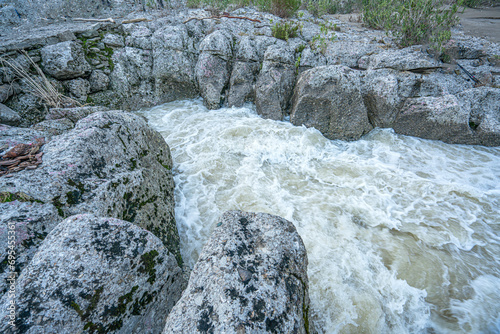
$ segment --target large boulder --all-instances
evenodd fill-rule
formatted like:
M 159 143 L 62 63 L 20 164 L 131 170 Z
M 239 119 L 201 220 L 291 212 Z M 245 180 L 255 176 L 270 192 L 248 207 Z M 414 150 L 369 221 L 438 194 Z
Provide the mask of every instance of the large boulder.
M 198 93 L 195 82 L 194 70 L 198 53 L 194 48 L 193 41 L 189 36 L 188 32 L 185 25 L 180 25 L 176 26 L 166 26 L 156 30 L 152 37 L 152 42 L 154 62 L 153 69 L 153 76 L 155 83 L 155 94 L 158 102 L 165 102 L 196 97 Z
M 205 245 L 198 261 L 193 270 L 187 287 L 181 298 L 169 315 L 163 333 L 279 333 L 309 333 L 309 306 L 306 250 L 301 239 L 292 223 L 282 218 L 262 213 L 245 213 L 238 210 L 224 213 Z
M 44 72 L 60 80 L 71 79 L 83 76 L 90 72 L 91 68 L 85 59 L 83 48 L 77 43 L 73 41 L 68 41 L 42 47 L 41 51 L 42 65 Z
M 240 108 L 246 100 L 254 100 L 255 92 L 255 83 L 257 75 L 259 71 L 260 63 L 259 64 L 260 57 L 254 40 L 247 36 L 243 36 L 236 45 L 236 49 L 234 61 L 229 84 L 229 89 L 227 101 L 229 107 L 235 106 Z
M 117 107 L 129 110 L 136 110 L 143 107 L 152 105 L 155 100 L 154 91 L 153 66 L 153 59 L 151 50 L 144 50 L 130 47 L 126 47 L 114 52 L 112 57 L 114 66 L 114 69 L 110 76 L 110 85 L 113 92 L 118 98 L 115 102 L 110 104 L 111 107 Z
M 344 66 L 334 65 L 330 66 L 320 66 L 304 72 L 300 75 L 293 94 L 290 121 L 295 125 L 317 128 L 326 137 L 330 139 L 356 140 L 371 130 L 372 126 L 369 121 L 367 110 L 364 104 L 361 92 L 361 85 L 359 72 Z
M 160 333 L 164 326 L 166 317 L 180 296 L 184 285 L 182 272 L 175 259 L 159 239 L 149 232 L 125 221 L 112 218 L 102 218 L 91 215 L 76 215 L 68 218 L 57 225 L 45 239 L 30 263 L 17 280 L 14 301 L 16 308 L 15 329 L 8 323 L 11 300 L 6 294 L 0 302 L 0 333 L 79 333 L 84 331 L 102 333 Z
M 439 97 L 424 97 L 407 99 L 395 121 L 393 127 L 396 133 L 429 139 L 440 140 L 449 143 L 469 143 L 472 136 L 472 130 L 469 126 L 470 113 L 465 109 L 460 107 L 457 97 L 453 95 L 446 95 Z
M 276 120 L 282 120 L 284 117 L 288 108 L 295 81 L 296 73 L 294 51 L 285 45 L 270 45 L 265 53 L 263 65 L 261 70 L 257 79 L 256 87 L 255 101 L 257 112 L 265 118 Z
M 230 73 L 230 62 L 232 58 L 232 53 L 233 39 L 230 33 L 221 30 L 217 30 L 204 38 L 199 46 L 201 53 L 198 59 L 195 70 L 195 74 L 200 93 L 204 100 L 204 104 L 210 109 L 217 109 L 221 107 L 223 95 L 223 91 L 228 85 Z
M 25 238 L 16 245 L 16 264 L 21 271 L 30 259 L 28 255 L 33 253 L 53 226 L 69 216 L 82 213 L 91 213 L 101 216 L 114 217 L 131 222 L 155 234 L 176 257 L 177 261 L 181 264 L 178 236 L 174 213 L 174 186 L 172 176 L 172 162 L 169 149 L 161 135 L 148 127 L 143 117 L 119 111 L 96 112 L 79 121 L 74 129 L 58 136 L 41 147 L 43 163 L 33 170 L 26 169 L 0 178 L 0 192 L 7 194 L 10 202 L 0 207 L 0 220 L 3 227 L 10 220 L 16 222 L 16 231 Z M 33 144 L 36 138 L 49 137 L 46 133 L 29 129 L 12 128 L 5 126 L 5 130 L 0 131 L 0 145 L 8 145 L 10 150 L 18 144 Z M 0 263 L 6 260 L 7 244 L 0 243 Z M 7 229 L 0 229 L 0 239 L 7 234 Z M 5 273 L 0 273 L 3 284 L 5 279 Z

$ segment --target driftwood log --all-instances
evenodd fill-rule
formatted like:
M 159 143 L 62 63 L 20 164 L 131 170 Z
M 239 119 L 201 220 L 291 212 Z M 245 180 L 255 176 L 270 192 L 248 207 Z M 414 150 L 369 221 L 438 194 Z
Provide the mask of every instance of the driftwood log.
M 259 20 L 246 17 L 234 16 L 232 16 L 227 13 L 224 13 L 220 15 L 209 16 L 211 17 L 197 18 L 193 17 L 183 22 L 184 24 L 192 20 L 197 20 L 216 19 L 226 18 L 233 19 L 240 19 L 249 20 L 249 21 L 261 23 L 261 21 Z

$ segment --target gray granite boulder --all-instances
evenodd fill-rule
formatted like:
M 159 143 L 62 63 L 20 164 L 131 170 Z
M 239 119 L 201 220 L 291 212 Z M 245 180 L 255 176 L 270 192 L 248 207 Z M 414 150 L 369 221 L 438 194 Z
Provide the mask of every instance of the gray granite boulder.
M 195 70 L 195 75 L 200 93 L 204 100 L 204 104 L 210 109 L 217 109 L 221 107 L 224 89 L 228 86 L 230 71 L 230 62 L 232 59 L 232 54 L 233 38 L 230 33 L 221 30 L 217 30 L 204 38 L 199 46 L 201 53 L 198 59 Z
M 44 72 L 60 80 L 77 78 L 90 73 L 91 68 L 85 59 L 84 53 L 82 47 L 77 43 L 73 41 L 68 41 L 42 47 L 41 51 L 42 65 Z
M 11 125 L 15 126 L 20 124 L 21 120 L 21 118 L 18 113 L 3 104 L 0 103 L 0 123 L 3 124 Z
M 361 89 L 365 105 L 367 109 L 370 122 L 374 127 L 392 127 L 395 120 L 406 99 L 418 95 L 421 84 L 418 75 L 408 72 L 403 72 L 390 69 L 381 69 L 377 70 L 368 70 L 361 76 L 362 84 Z
M 195 83 L 194 69 L 198 55 L 198 51 L 194 47 L 194 40 L 190 38 L 185 25 L 180 25 L 176 26 L 169 26 L 163 27 L 155 31 L 152 37 L 153 57 L 154 57 L 153 76 L 155 84 L 155 94 L 158 102 L 167 102 L 182 99 L 192 98 L 198 96 L 198 92 Z
M 332 43 L 329 43 L 326 49 L 325 56 L 328 65 L 342 65 L 355 68 L 358 67 L 358 61 L 364 56 L 374 54 L 383 51 L 378 45 L 374 44 L 365 43 L 352 41 L 336 41 Z
M 309 333 L 309 306 L 306 250 L 300 237 L 292 223 L 280 217 L 262 213 L 249 213 L 238 211 L 231 211 L 223 214 L 206 244 L 191 274 L 188 285 L 181 298 L 169 314 L 163 333 Z
M 69 93 L 68 95 L 81 103 L 86 103 L 87 97 L 90 92 L 90 84 L 88 80 L 82 78 L 78 78 L 74 79 L 63 82 L 63 84 Z
M 393 127 L 396 133 L 429 139 L 440 140 L 449 143 L 462 143 L 469 142 L 472 135 L 472 130 L 469 126 L 470 113 L 465 109 L 460 107 L 458 99 L 455 95 L 445 95 L 440 97 L 424 97 L 407 99 L 395 121 Z
M 369 121 L 368 115 L 361 92 L 360 73 L 345 66 L 333 65 L 331 66 L 320 66 L 304 72 L 299 77 L 293 94 L 290 121 L 295 125 L 317 128 L 326 137 L 330 139 L 357 140 L 373 128 Z
M 66 118 L 70 120 L 74 123 L 84 118 L 93 113 L 103 111 L 107 111 L 109 108 L 98 106 L 85 106 L 87 107 L 65 108 L 50 108 L 46 116 L 46 120 L 54 120 Z
M 109 104 L 110 107 L 117 107 L 128 110 L 136 110 L 142 107 L 152 105 L 156 100 L 154 94 L 153 61 L 153 56 L 151 50 L 145 50 L 129 47 L 125 47 L 114 52 L 112 57 L 114 65 L 114 69 L 110 76 L 110 86 L 113 92 L 117 97 L 115 101 Z
M 29 260 L 29 256 L 22 257 L 24 252 L 32 254 L 43 240 L 44 235 L 50 231 L 50 227 L 71 215 L 83 213 L 91 213 L 101 216 L 114 217 L 131 222 L 155 234 L 176 257 L 177 261 L 181 263 L 178 234 L 174 214 L 174 186 L 172 176 L 172 162 L 169 148 L 160 134 L 148 127 L 143 117 L 119 111 L 95 112 L 76 123 L 75 128 L 56 137 L 42 146 L 42 163 L 36 169 L 19 171 L 0 178 L 0 192 L 9 195 L 16 195 L 8 205 L 0 207 L 3 211 L 0 216 L 3 225 L 9 217 L 17 217 L 16 229 L 27 229 L 26 240 L 16 248 L 19 269 L 23 268 Z M 0 133 L 0 145 L 7 145 L 9 149 L 18 144 L 33 144 L 37 138 L 51 138 L 52 134 L 46 132 L 2 126 Z M 22 200 L 33 204 L 28 214 L 22 213 L 19 208 L 18 197 Z M 2 252 L 7 248 L 7 244 L 1 243 Z M 6 257 L 1 257 L 0 263 L 4 261 Z M 40 217 L 35 220 L 29 217 Z M 0 278 L 6 279 L 2 273 Z M 5 229 L 0 232 L 7 233 Z
M 256 86 L 255 101 L 257 112 L 265 118 L 276 120 L 282 120 L 287 111 L 295 82 L 296 74 L 294 51 L 289 48 L 285 45 L 270 45 L 266 51 L 262 68 L 257 79 Z
M 0 333 L 78 333 L 82 332 L 113 333 L 160 333 L 164 326 L 166 317 L 180 296 L 184 285 L 182 272 L 175 259 L 159 239 L 151 233 L 128 222 L 112 218 L 103 218 L 92 215 L 77 215 L 68 218 L 57 225 L 45 239 L 30 263 L 24 270 L 17 281 L 15 302 L 17 313 L 15 321 L 17 332 L 6 322 L 10 300 L 6 294 L 0 302 Z

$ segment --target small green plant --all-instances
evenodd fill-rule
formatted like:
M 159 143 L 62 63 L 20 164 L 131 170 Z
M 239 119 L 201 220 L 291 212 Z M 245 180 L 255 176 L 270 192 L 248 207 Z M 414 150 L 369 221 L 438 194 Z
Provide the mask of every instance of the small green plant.
M 288 41 L 289 38 L 292 38 L 297 36 L 298 32 L 302 27 L 303 26 L 299 23 L 288 21 L 280 21 L 282 22 L 278 22 L 271 27 L 272 35 L 273 37 Z
M 402 47 L 419 44 L 430 44 L 435 49 L 440 50 L 442 45 L 450 36 L 450 28 L 458 22 L 456 14 L 462 5 L 464 0 L 453 0 L 451 5 L 445 7 L 445 0 L 408 0 L 404 1 L 394 0 L 362 0 L 363 7 L 362 12 L 364 22 L 371 27 L 391 31 L 397 42 Z

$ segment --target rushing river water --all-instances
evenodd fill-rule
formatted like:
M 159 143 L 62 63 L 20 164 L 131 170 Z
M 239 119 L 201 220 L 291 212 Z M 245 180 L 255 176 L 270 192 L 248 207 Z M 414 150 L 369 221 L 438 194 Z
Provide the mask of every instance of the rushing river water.
M 188 265 L 193 266 L 218 217 L 225 211 L 235 209 L 279 215 L 294 223 L 307 248 L 309 263 L 308 270 L 313 321 L 318 330 L 325 333 L 500 333 L 500 149 L 455 145 L 396 135 L 390 130 L 375 130 L 357 142 L 330 141 L 315 130 L 260 118 L 251 107 L 208 111 L 199 100 L 170 103 L 140 112 L 148 118 L 150 124 L 164 136 L 172 151 L 176 189 L 176 217 L 181 239 L 182 255 Z

